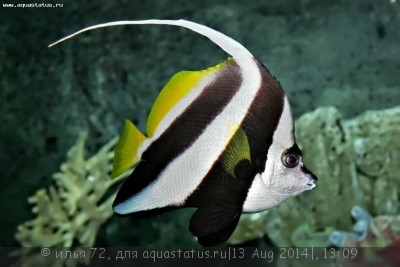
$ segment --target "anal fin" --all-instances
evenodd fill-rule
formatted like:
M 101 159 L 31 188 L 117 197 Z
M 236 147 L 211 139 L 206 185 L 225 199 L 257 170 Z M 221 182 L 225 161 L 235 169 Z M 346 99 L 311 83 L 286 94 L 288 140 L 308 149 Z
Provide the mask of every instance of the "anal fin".
M 190 221 L 189 229 L 193 235 L 197 237 L 200 244 L 204 246 L 211 246 L 223 243 L 229 238 L 235 229 L 239 221 L 241 213 L 241 209 L 232 207 L 231 208 L 215 206 L 210 207 L 202 207 L 197 209 L 197 210 L 193 215 Z

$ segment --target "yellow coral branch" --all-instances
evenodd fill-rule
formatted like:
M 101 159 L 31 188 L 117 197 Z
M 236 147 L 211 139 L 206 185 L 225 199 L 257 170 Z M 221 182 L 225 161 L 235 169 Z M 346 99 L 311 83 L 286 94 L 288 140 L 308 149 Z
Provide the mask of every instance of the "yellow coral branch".
M 111 186 L 123 179 L 129 173 L 126 173 L 117 179 L 111 180 L 109 174 L 111 170 L 112 150 L 118 140 L 114 137 L 94 155 L 86 160 L 85 155 L 85 148 L 86 134 L 82 133 L 75 144 L 68 152 L 66 161 L 61 166 L 61 170 L 52 176 L 56 184 L 47 189 L 39 189 L 34 196 L 27 200 L 34 205 L 32 212 L 38 214 L 36 218 L 18 226 L 15 237 L 24 247 L 70 247 L 74 245 L 85 247 L 93 246 L 98 231 L 101 226 L 113 213 L 111 206 L 116 193 L 101 201 Z

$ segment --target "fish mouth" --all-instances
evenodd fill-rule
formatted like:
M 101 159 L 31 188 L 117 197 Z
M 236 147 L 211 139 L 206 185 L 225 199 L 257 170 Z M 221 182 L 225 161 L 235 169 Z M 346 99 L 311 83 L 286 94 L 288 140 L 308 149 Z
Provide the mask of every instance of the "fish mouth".
M 305 184 L 309 187 L 310 190 L 315 188 L 317 185 L 316 186 L 316 181 L 314 181 L 310 183 Z
M 306 184 L 309 188 L 310 190 L 315 188 L 317 185 L 317 180 L 318 180 L 316 176 L 312 174 L 310 178 L 311 181 L 310 181 Z
M 306 185 L 308 186 L 310 190 L 315 188 L 317 185 L 318 178 L 312 173 L 308 171 L 309 179 L 309 180 Z

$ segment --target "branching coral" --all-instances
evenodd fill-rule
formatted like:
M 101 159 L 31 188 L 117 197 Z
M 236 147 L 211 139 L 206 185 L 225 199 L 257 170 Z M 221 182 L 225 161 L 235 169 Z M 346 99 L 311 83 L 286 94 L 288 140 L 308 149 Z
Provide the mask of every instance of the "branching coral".
M 27 247 L 88 247 L 93 246 L 99 228 L 113 213 L 111 206 L 115 195 L 108 192 L 111 186 L 125 177 L 127 173 L 117 179 L 111 180 L 109 174 L 111 170 L 112 150 L 117 141 L 116 137 L 103 146 L 96 154 L 89 158 L 85 158 L 85 146 L 86 134 L 80 134 L 76 144 L 68 152 L 66 162 L 61 165 L 61 171 L 52 175 L 56 185 L 50 186 L 48 190 L 44 189 L 38 190 L 35 195 L 29 198 L 28 202 L 34 205 L 32 212 L 38 215 L 34 220 L 28 221 L 18 226 L 17 232 L 15 236 L 22 246 Z

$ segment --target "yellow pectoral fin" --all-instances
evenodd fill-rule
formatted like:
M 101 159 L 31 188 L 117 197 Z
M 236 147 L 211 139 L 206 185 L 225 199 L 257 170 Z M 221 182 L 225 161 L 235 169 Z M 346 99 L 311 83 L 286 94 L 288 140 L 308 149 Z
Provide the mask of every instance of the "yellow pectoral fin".
M 242 160 L 247 160 L 251 161 L 250 148 L 247 136 L 246 135 L 242 128 L 238 128 L 236 132 L 229 143 L 224 154 L 223 159 L 223 163 L 224 169 L 228 172 L 233 176 L 235 176 L 235 168 L 238 163 Z
M 195 71 L 182 71 L 175 74 L 171 78 L 163 88 L 160 92 L 152 107 L 148 117 L 147 124 L 147 134 L 150 138 L 153 135 L 157 127 L 170 110 L 193 89 L 199 84 L 201 80 L 212 73 L 216 72 L 233 59 L 228 58 L 228 60 L 209 68 L 203 70 Z
M 127 170 L 139 161 L 138 155 L 138 150 L 140 146 L 146 138 L 137 128 L 130 120 L 126 119 L 125 122 L 123 131 L 116 146 L 114 154 L 113 167 L 111 177 L 113 179 L 117 177 Z

